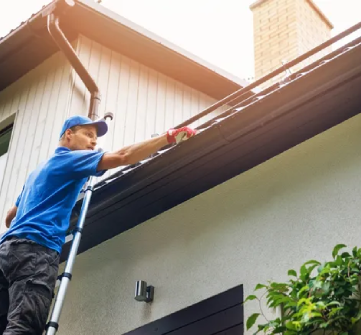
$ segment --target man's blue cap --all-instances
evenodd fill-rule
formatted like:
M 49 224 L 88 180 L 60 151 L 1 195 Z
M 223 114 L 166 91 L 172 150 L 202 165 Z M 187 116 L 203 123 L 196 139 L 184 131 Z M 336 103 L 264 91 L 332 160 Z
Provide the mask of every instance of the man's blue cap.
M 95 125 L 97 129 L 97 136 L 100 137 L 106 134 L 108 130 L 108 128 L 107 123 L 103 120 L 94 121 L 87 117 L 83 116 L 73 116 L 69 118 L 64 122 L 60 135 L 60 139 L 62 137 L 66 130 L 70 128 L 75 126 L 90 125 Z

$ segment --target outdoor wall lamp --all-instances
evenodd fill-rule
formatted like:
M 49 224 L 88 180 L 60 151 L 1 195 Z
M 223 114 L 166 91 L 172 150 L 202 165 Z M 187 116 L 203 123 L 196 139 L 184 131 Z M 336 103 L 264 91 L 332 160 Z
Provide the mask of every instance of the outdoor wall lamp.
M 142 302 L 146 302 L 148 303 L 153 301 L 154 295 L 154 287 L 150 285 L 151 286 L 147 286 L 147 282 L 141 280 L 136 282 L 135 293 L 135 300 L 138 301 Z

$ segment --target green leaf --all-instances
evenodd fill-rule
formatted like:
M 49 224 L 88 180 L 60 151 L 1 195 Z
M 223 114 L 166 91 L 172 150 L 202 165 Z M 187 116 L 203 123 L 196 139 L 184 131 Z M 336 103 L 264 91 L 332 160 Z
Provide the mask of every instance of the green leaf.
M 314 295 L 317 297 L 321 297 L 325 295 L 328 295 L 330 291 L 330 282 L 324 282 L 321 287 L 321 288 L 315 291 Z
M 268 326 L 268 324 L 262 324 L 257 326 L 259 330 L 263 330 L 267 328 Z
M 321 323 L 319 326 L 321 329 L 326 328 L 328 327 L 330 323 L 328 322 L 323 322 L 325 323 Z
M 258 298 L 254 295 L 249 295 L 244 302 L 245 303 L 247 301 L 249 301 L 257 299 Z
M 318 266 L 318 264 L 314 264 L 308 268 L 308 273 L 311 274 L 314 269 L 314 268 Z
M 290 321 L 286 323 L 286 327 L 287 329 L 292 331 L 296 331 L 301 329 L 301 323 L 298 321 Z
M 324 282 L 322 281 L 320 281 L 316 279 L 314 280 L 310 280 L 309 283 L 309 287 L 315 289 L 317 289 L 321 288 Z
M 323 276 L 322 275 L 330 273 L 331 269 L 330 271 L 330 266 L 328 265 L 323 265 L 325 266 L 321 266 L 318 270 L 319 271 L 319 275 Z
M 314 312 L 316 313 L 310 313 L 310 318 L 321 317 L 322 317 L 322 314 L 318 312 Z
M 325 266 L 325 264 L 321 264 L 318 268 L 317 270 L 319 274 L 320 273 L 321 273 Z
M 336 301 L 333 301 L 329 303 L 325 306 L 327 307 L 335 305 L 340 306 L 341 305 L 340 302 Z
M 288 275 L 290 276 L 294 276 L 297 277 L 297 272 L 296 271 L 291 269 L 291 270 L 288 271 Z
M 283 292 L 281 291 L 285 291 L 289 290 L 287 288 L 288 285 L 284 283 L 280 283 L 272 282 L 270 286 L 274 289 Z
M 338 288 L 340 289 L 335 290 L 334 294 L 337 296 L 342 296 L 345 291 L 343 288 Z
M 301 320 L 301 322 L 305 323 L 309 322 L 311 317 L 311 313 L 306 311 L 307 312 L 303 313 Z
M 316 302 L 315 304 L 319 310 L 322 310 L 326 308 L 326 306 L 324 302 L 322 301 L 318 301 L 320 302 Z
M 338 254 L 334 263 L 336 266 L 341 266 L 343 262 L 343 260 L 341 256 L 339 255 Z
M 351 321 L 353 325 L 361 319 L 361 311 L 359 311 L 356 317 L 352 317 L 351 320 Z
M 262 325 L 258 325 L 258 330 L 252 335 L 255 335 L 262 331 L 267 331 L 269 328 L 268 324 L 264 324 Z
M 333 258 L 335 258 L 338 253 L 340 249 L 344 248 L 347 246 L 344 244 L 339 244 L 335 246 L 332 253 Z
M 277 306 L 278 305 L 279 305 L 283 303 L 287 302 L 287 303 L 292 301 L 290 297 L 286 296 L 285 296 L 281 298 L 276 300 L 275 302 Z
M 308 262 L 304 263 L 304 265 L 308 265 L 312 264 L 313 266 L 313 264 L 320 265 L 322 264 L 318 261 L 314 260 L 309 260 L 311 261 L 306 261 Z
M 329 316 L 329 318 L 333 317 L 335 315 L 340 311 L 342 311 L 343 308 L 342 307 L 338 307 L 336 308 L 332 308 L 328 316 Z
M 299 306 L 305 303 L 307 304 L 311 301 L 307 298 L 303 298 L 299 300 L 297 304 L 297 306 Z
M 260 314 L 261 313 L 255 313 L 251 315 L 247 320 L 246 327 L 247 325 L 247 330 L 249 330 L 255 323 Z
M 307 273 L 307 269 L 305 265 L 302 265 L 300 269 L 301 279 L 304 280 L 304 279 L 308 272 Z
M 279 327 L 275 327 L 273 330 L 273 334 L 283 334 L 285 330 L 286 330 L 284 326 L 277 326 Z
M 284 307 L 285 308 L 292 307 L 296 307 L 297 305 L 298 304 L 294 301 L 291 301 L 287 303 Z
M 303 287 L 302 286 L 302 290 L 301 288 L 298 293 L 298 297 L 301 297 L 301 294 L 304 292 L 309 290 L 309 286 L 307 285 Z
M 267 286 L 262 284 L 257 284 L 254 290 L 255 291 L 263 288 L 267 288 Z

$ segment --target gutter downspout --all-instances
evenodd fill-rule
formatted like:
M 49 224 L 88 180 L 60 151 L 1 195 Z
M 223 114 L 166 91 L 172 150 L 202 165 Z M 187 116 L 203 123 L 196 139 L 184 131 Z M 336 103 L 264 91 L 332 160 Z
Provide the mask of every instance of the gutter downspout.
M 91 95 L 89 108 L 88 117 L 94 120 L 99 118 L 98 112 L 101 99 L 101 94 L 99 89 L 93 78 L 91 76 L 80 60 L 69 41 L 67 39 L 65 35 L 60 28 L 59 23 L 59 15 L 52 12 L 47 17 L 47 28 L 50 35 L 56 44 L 66 57 L 87 88 Z M 75 4 L 73 0 L 64 0 L 67 9 L 74 6 Z

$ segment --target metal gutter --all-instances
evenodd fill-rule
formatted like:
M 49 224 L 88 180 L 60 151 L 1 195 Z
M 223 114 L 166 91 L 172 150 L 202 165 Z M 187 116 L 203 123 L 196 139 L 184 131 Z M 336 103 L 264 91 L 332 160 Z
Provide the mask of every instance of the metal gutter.
M 291 81 L 300 77 L 306 74 L 310 71 L 323 64 L 328 62 L 332 59 L 340 55 L 340 50 L 346 51 L 353 48 L 357 44 L 361 43 L 361 36 L 340 48 L 326 55 L 313 63 L 308 65 L 294 73 L 290 74 L 287 78 L 288 81 Z M 240 111 L 250 104 L 259 100 L 278 89 L 283 84 L 277 83 L 257 93 L 250 97 L 247 97 L 243 100 L 230 108 L 226 110 L 222 113 L 222 117 L 224 118 L 236 112 Z M 206 128 L 210 126 L 219 120 L 219 117 L 215 117 L 202 124 L 201 127 L 202 129 Z M 194 116 L 197 117 L 198 115 Z
M 356 31 L 361 28 L 361 21 L 359 23 L 353 26 L 307 52 L 291 61 L 285 64 L 247 86 L 244 87 L 231 94 L 212 105 L 200 113 L 181 123 L 176 127 L 181 127 L 189 125 L 194 122 L 214 111 L 218 108 L 226 104 L 233 103 L 250 91 L 256 88 L 271 79 L 282 73 L 287 69 L 289 69 L 317 53 L 330 46 L 336 42 Z M 234 110 L 235 107 L 240 107 L 246 100 L 242 100 L 230 109 L 224 112 L 225 113 L 229 112 L 230 110 Z M 262 94 L 262 91 L 251 97 L 245 97 L 248 101 Z M 320 60 L 317 60 L 308 67 L 312 68 L 321 61 Z M 330 54 L 322 58 L 322 60 L 325 59 L 330 58 Z M 305 71 L 303 69 L 298 72 Z
M 0 44 L 7 46 L 11 49 L 12 48 L 17 49 L 21 49 L 24 43 L 26 43 L 29 36 L 37 37 L 39 35 L 35 32 L 43 27 L 47 27 L 43 17 L 43 13 L 54 7 L 54 3 L 58 2 L 60 0 L 55 0 L 55 2 L 50 4 L 46 6 L 40 11 L 21 24 L 16 28 L 12 30 L 4 37 L 0 38 Z M 2 54 L 0 49 L 0 65 L 7 56 L 13 52 L 13 50 L 7 50 Z

